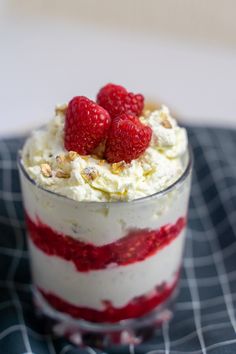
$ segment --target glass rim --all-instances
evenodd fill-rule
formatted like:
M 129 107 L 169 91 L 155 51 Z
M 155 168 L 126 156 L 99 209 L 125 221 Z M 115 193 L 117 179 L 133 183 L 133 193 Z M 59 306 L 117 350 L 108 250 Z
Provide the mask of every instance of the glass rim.
M 78 201 L 74 199 L 58 193 L 47 189 L 37 184 L 35 180 L 29 176 L 23 164 L 22 157 L 21 155 L 23 150 L 19 150 L 17 156 L 17 164 L 18 168 L 23 174 L 26 179 L 33 185 L 41 190 L 50 194 L 56 197 L 58 197 L 70 202 L 86 204 L 107 205 L 115 204 L 113 205 L 140 203 L 162 197 L 170 192 L 175 188 L 183 184 L 186 179 L 189 175 L 192 169 L 193 161 L 193 154 L 192 149 L 190 144 L 188 143 L 187 151 L 188 161 L 186 166 L 182 174 L 178 178 L 178 179 L 171 184 L 169 186 L 162 190 L 146 196 L 128 201 L 124 201 L 120 200 L 116 201 Z

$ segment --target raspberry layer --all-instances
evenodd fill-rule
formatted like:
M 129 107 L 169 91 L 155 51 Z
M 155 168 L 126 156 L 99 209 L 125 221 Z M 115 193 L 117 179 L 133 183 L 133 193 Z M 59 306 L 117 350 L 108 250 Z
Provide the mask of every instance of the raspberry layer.
M 143 316 L 163 303 L 168 300 L 171 295 L 175 289 L 178 282 L 179 276 L 179 272 L 171 284 L 164 284 L 155 288 L 151 293 L 141 296 L 135 298 L 123 307 L 119 308 L 114 307 L 110 301 L 103 300 L 104 310 L 101 311 L 89 308 L 76 306 L 66 301 L 54 294 L 39 288 L 38 289 L 43 296 L 50 305 L 57 310 L 63 313 L 69 314 L 71 316 L 78 319 L 82 319 L 93 322 L 108 322 L 112 323 L 127 319 L 136 318 Z
M 26 219 L 27 225 L 31 239 L 36 246 L 48 255 L 54 255 L 74 263 L 78 271 L 84 272 L 86 271 L 103 269 L 115 265 L 126 265 L 144 260 L 172 242 L 185 227 L 186 221 L 184 217 L 179 218 L 176 223 L 172 225 L 168 224 L 157 230 L 150 230 L 146 229 L 140 230 L 134 230 L 130 232 L 125 236 L 117 241 L 103 246 L 97 246 L 77 240 L 68 235 L 65 235 L 57 232 L 48 226 L 42 223 L 39 219 L 35 222 L 26 214 Z

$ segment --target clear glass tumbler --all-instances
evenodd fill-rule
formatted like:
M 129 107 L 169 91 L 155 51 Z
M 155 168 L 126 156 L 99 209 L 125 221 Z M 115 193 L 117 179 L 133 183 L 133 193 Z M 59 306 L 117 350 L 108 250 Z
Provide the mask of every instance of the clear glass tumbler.
M 192 159 L 190 149 L 183 158 L 184 170 L 182 175 L 175 183 L 159 193 L 129 202 L 78 202 L 41 188 L 29 177 L 23 166 L 20 155 L 18 160 L 24 204 L 33 281 L 33 292 L 38 311 L 51 320 L 53 331 L 58 335 L 64 335 L 77 344 L 85 342 L 88 338 L 98 344 L 121 343 L 137 343 L 145 339 L 145 336 L 159 324 L 171 317 L 171 305 L 176 294 L 183 255 L 191 178 Z

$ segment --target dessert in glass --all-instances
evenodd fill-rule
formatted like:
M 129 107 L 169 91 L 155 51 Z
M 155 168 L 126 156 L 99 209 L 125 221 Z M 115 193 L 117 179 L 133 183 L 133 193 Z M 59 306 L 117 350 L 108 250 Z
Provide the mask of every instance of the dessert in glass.
M 88 338 L 94 338 L 102 343 L 137 343 L 143 340 L 148 329 L 153 328 L 171 317 L 171 305 L 176 295 L 183 254 L 191 177 L 191 155 L 188 145 L 186 130 L 178 125 L 166 106 L 151 111 L 145 106 L 143 95 L 130 93 L 120 85 L 108 84 L 99 91 L 96 103 L 83 96 L 76 96 L 68 104 L 56 107 L 55 115 L 47 125 L 31 134 L 19 155 L 19 167 L 24 204 L 33 281 L 33 291 L 35 302 L 40 313 L 52 319 L 52 328 L 56 334 L 66 336 L 78 344 Z

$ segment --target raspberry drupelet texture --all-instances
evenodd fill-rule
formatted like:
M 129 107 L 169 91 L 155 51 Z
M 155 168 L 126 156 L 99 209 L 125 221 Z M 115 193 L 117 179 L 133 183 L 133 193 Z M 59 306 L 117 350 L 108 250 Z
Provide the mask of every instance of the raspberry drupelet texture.
M 106 138 L 111 121 L 109 113 L 103 108 L 91 100 L 83 96 L 77 96 L 72 99 L 69 103 L 66 113 L 65 121 L 64 138 L 64 143 L 65 147 L 68 151 L 72 150 L 82 155 L 86 155 L 89 154 Z
M 151 139 L 152 133 L 152 129 L 148 126 L 142 124 L 138 118 L 127 114 L 123 114 L 113 119 L 110 128 L 106 144 L 105 155 L 108 162 L 113 163 L 124 161 L 128 163 L 137 158 L 146 150 L 149 145 Z
M 144 105 L 144 97 L 140 94 L 136 94 L 129 92 L 122 86 L 109 83 L 102 88 L 100 90 L 97 96 L 97 103 L 108 111 L 112 119 L 113 118 L 123 113 L 131 114 L 136 116 L 140 115 L 143 109 Z

